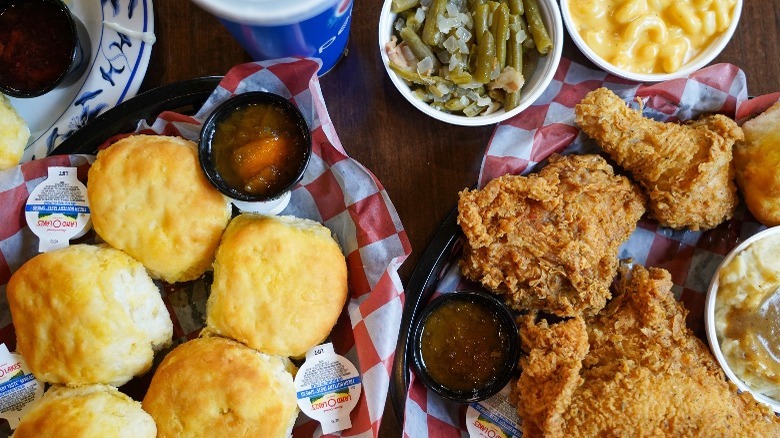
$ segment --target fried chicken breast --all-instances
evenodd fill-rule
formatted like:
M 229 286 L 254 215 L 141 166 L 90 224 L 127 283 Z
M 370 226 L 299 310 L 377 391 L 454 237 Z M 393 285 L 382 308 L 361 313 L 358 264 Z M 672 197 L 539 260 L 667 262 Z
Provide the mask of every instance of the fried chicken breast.
M 498 294 L 503 294 L 508 304 L 516 309 L 534 308 L 562 316 L 595 313 L 604 306 L 610 295 L 609 286 L 616 273 L 618 248 L 630 235 L 645 210 L 641 191 L 625 177 L 615 175 L 611 166 L 599 155 L 553 155 L 546 166 L 537 173 L 528 176 L 506 175 L 491 181 L 482 190 L 465 190 L 459 194 L 458 222 L 465 235 L 464 254 L 461 260 L 461 268 L 464 275 Z
M 596 141 L 604 151 L 640 183 L 648 196 L 650 213 L 661 225 L 677 229 L 686 228 L 693 230 L 710 229 L 731 217 L 738 202 L 732 162 L 732 148 L 735 142 L 744 138 L 743 132 L 733 120 L 722 115 L 710 115 L 686 124 L 659 122 L 643 117 L 641 112 L 629 108 L 623 100 L 605 87 L 589 92 L 575 108 L 576 121 L 582 130 Z
M 521 363 L 523 370 L 514 393 L 526 437 L 593 436 L 780 436 L 780 419 L 766 406 L 756 401 L 747 393 L 738 394 L 736 386 L 726 381 L 717 363 L 704 344 L 685 325 L 686 310 L 672 295 L 671 275 L 663 269 L 636 267 L 624 270 L 616 284 L 616 297 L 596 316 L 583 320 L 573 319 L 558 324 L 536 323 L 532 317 L 524 318 L 521 325 L 522 348 L 528 355 Z M 570 372 L 580 366 L 579 373 Z

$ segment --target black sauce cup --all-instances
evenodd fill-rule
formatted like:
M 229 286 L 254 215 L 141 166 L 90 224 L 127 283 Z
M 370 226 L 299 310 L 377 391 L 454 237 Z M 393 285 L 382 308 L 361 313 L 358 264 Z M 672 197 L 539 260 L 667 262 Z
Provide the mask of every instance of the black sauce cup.
M 507 306 L 493 295 L 477 290 L 457 291 L 441 295 L 427 305 L 412 328 L 412 362 L 417 376 L 427 388 L 443 398 L 460 403 L 470 403 L 486 399 L 500 392 L 511 380 L 519 360 L 520 351 L 519 346 L 519 332 L 513 315 Z M 496 316 L 501 327 L 509 336 L 509 350 L 506 355 L 506 359 L 502 366 L 495 376 L 482 387 L 467 391 L 449 388 L 435 380 L 429 373 L 422 354 L 422 336 L 426 321 L 431 315 L 444 305 L 456 301 L 471 302 L 483 306 Z
M 307 123 L 303 115 L 298 108 L 282 96 L 269 92 L 258 91 L 239 94 L 234 96 L 217 106 L 205 121 L 202 127 L 198 147 L 199 159 L 201 167 L 210 182 L 221 192 L 230 198 L 246 203 L 266 203 L 278 199 L 291 190 L 302 178 L 311 156 L 312 150 L 311 134 Z M 304 152 L 299 162 L 294 177 L 280 184 L 279 189 L 272 193 L 264 195 L 253 194 L 242 190 L 229 184 L 217 169 L 214 145 L 214 138 L 220 122 L 226 118 L 235 111 L 257 104 L 270 104 L 282 110 L 286 117 L 295 124 L 303 141 Z
M 91 42 L 89 34 L 82 22 L 74 16 L 66 4 L 61 0 L 0 0 L 0 44 L 3 48 L 0 52 L 0 92 L 13 97 L 22 98 L 32 98 L 40 96 L 56 88 L 69 86 L 76 82 L 84 73 L 91 57 Z

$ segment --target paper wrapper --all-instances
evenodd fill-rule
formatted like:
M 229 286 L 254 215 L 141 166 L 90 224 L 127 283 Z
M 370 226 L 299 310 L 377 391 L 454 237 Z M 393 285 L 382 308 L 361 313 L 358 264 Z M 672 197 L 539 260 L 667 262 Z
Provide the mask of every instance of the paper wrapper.
M 397 270 L 410 253 L 410 245 L 404 229 L 386 192 L 375 176 L 345 153 L 330 119 L 318 82 L 319 61 L 308 59 L 284 59 L 270 62 L 244 64 L 232 68 L 195 117 L 165 111 L 151 126 L 141 125 L 137 130 L 197 139 L 201 123 L 216 105 L 233 95 L 249 91 L 270 91 L 290 99 L 303 113 L 311 129 L 313 152 L 310 163 L 302 180 L 293 190 L 290 205 L 281 213 L 316 220 L 328 227 L 338 237 L 348 264 L 350 299 L 330 337 L 336 352 L 350 359 L 357 366 L 362 378 L 363 392 L 351 416 L 352 427 L 333 436 L 377 436 L 385 404 L 403 304 L 403 291 Z M 0 173 L 0 341 L 15 350 L 15 335 L 4 289 L 12 273 L 37 253 L 38 239 L 28 228 L 24 220 L 24 205 L 31 190 L 45 177 L 47 166 L 78 166 L 80 179 L 85 183 L 91 157 L 79 156 L 50 156 Z M 164 285 L 162 294 L 174 321 L 174 338 L 178 343 L 196 337 L 205 323 L 207 288 L 201 280 L 177 285 Z M 293 434 L 297 437 L 322 436 L 320 424 L 300 414 Z
M 639 105 L 633 99 L 638 96 L 644 103 L 644 116 L 663 121 L 688 120 L 704 113 L 721 113 L 741 121 L 761 112 L 780 99 L 780 92 L 749 99 L 744 73 L 737 67 L 729 64 L 714 65 L 694 73 L 688 77 L 651 85 L 641 85 L 563 59 L 550 86 L 536 103 L 520 114 L 496 126 L 486 152 L 479 177 L 479 187 L 500 175 L 527 173 L 553 153 L 597 153 L 600 148 L 575 125 L 574 106 L 590 91 L 603 86 L 610 88 L 636 109 Z M 681 300 L 689 311 L 687 324 L 704 342 L 704 309 L 705 295 L 711 278 L 724 256 L 743 240 L 764 228 L 741 206 L 733 219 L 705 232 L 676 231 L 659 227 L 655 221 L 642 219 L 628 241 L 620 248 L 619 258 L 630 258 L 645 266 L 661 267 L 671 272 L 676 297 Z M 404 435 L 413 438 L 431 436 L 467 436 L 465 421 L 466 406 L 445 401 L 426 389 L 412 371 L 405 409 Z M 461 276 L 457 262 L 461 252 L 459 242 L 452 253 L 450 263 L 445 267 L 434 296 L 467 287 L 470 283 Z

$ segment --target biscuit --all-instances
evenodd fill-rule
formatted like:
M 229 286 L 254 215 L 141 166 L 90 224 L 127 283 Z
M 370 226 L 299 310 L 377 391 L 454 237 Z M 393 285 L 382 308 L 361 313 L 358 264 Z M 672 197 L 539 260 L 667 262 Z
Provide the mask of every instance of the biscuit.
M 209 183 L 200 167 L 195 143 L 178 137 L 135 135 L 120 140 L 99 153 L 88 174 L 88 193 L 94 229 L 100 237 L 113 247 L 123 250 L 145 265 L 153 277 L 171 283 L 197 279 L 212 265 L 215 249 L 232 213 L 229 201 Z
M 12 107 L 8 98 L 0 93 L 0 170 L 6 169 L 17 165 L 21 160 L 26 145 L 30 135 L 30 131 L 27 124 Z
M 226 230 L 217 252 L 214 268 L 214 278 L 207 306 L 207 331 L 234 339 L 267 354 L 295 357 L 303 356 L 307 350 L 323 341 L 329 334 L 336 322 L 347 299 L 347 269 L 344 256 L 329 229 L 315 221 L 290 217 L 277 217 L 243 214 L 233 219 Z
M 94 246 L 81 244 L 38 255 L 21 266 L 12 276 L 7 286 L 7 298 L 17 338 L 17 350 L 24 358 L 35 377 L 46 382 L 71 386 L 102 383 L 118 386 L 150 369 L 155 351 L 170 343 L 173 331 L 170 316 L 157 288 L 142 265 L 123 252 L 106 246 Z
M 292 375 L 285 369 L 289 362 L 282 358 L 265 355 L 229 339 L 218 337 L 203 337 L 181 344 L 167 355 L 155 372 L 143 401 L 143 408 L 157 421 L 159 437 L 289 437 L 298 412 L 296 393 Z
M 736 181 L 741 191 L 748 209 L 758 221 L 767 226 L 780 225 L 780 101 L 758 116 L 744 123 L 742 127 L 745 134 L 745 141 L 737 143 L 734 148 L 734 162 L 736 173 Z
M 112 387 L 104 385 L 89 385 L 72 388 L 56 386 L 49 389 L 40 400 L 24 415 L 13 436 L 17 438 L 102 437 L 129 438 L 156 438 L 157 429 L 152 417 L 144 411 L 139 403 Z

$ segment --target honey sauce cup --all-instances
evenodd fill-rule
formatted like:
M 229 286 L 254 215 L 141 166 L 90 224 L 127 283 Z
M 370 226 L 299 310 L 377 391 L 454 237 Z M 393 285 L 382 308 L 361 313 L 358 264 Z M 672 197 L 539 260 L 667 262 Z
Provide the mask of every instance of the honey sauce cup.
M 198 152 L 200 164 L 207 178 L 218 190 L 231 199 L 234 205 L 241 211 L 269 214 L 277 214 L 285 208 L 290 199 L 290 190 L 303 176 L 312 152 L 312 142 L 309 128 L 303 115 L 293 104 L 283 97 L 273 93 L 258 91 L 244 93 L 231 97 L 215 108 L 205 121 L 201 129 Z
M 79 19 L 73 15 L 65 3 L 60 0 L 0 0 L 0 93 L 19 98 L 31 98 L 43 95 L 56 88 L 73 84 L 83 75 L 91 57 L 91 46 L 89 34 Z
M 427 388 L 443 398 L 462 403 L 469 403 L 487 399 L 502 390 L 513 376 L 520 355 L 518 329 L 511 311 L 496 296 L 477 290 L 468 290 L 444 294 L 432 300 L 423 311 L 412 330 L 412 362 L 417 376 Z

